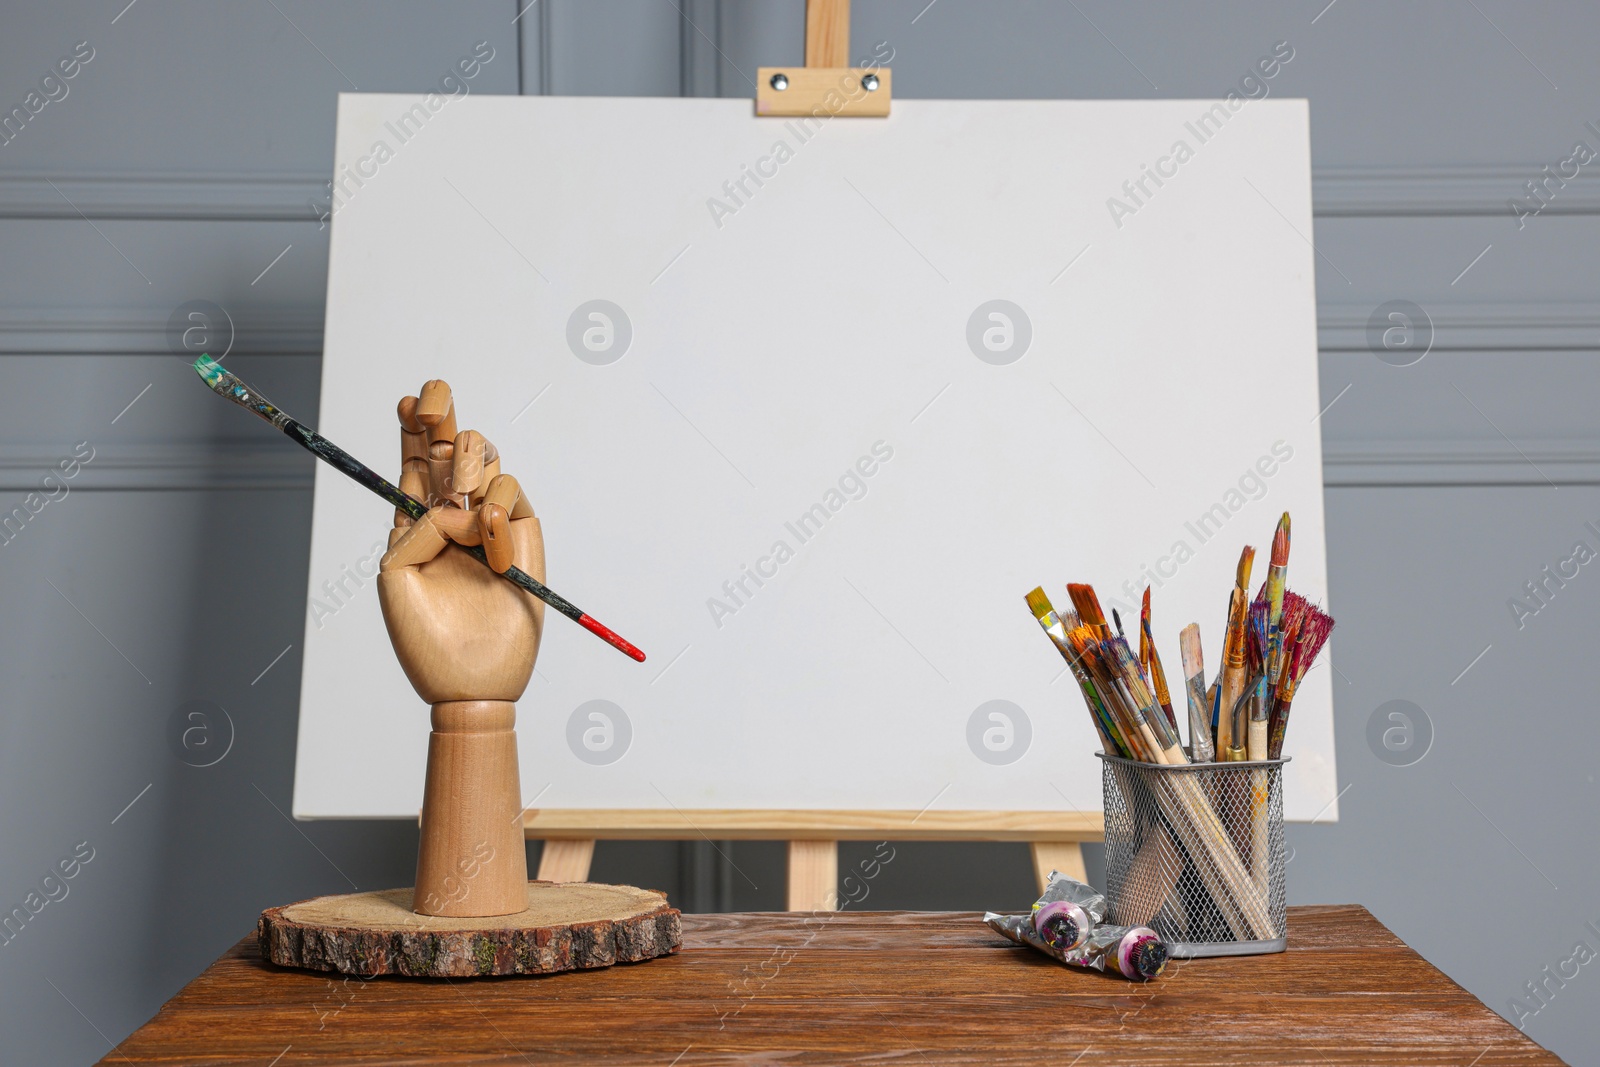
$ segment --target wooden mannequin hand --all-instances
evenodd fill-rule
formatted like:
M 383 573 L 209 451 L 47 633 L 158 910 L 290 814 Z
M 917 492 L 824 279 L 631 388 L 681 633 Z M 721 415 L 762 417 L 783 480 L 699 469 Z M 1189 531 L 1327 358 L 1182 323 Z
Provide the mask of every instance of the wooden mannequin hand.
M 544 604 L 450 544 L 483 545 L 492 567 L 501 573 L 513 564 L 542 582 L 546 574 L 541 527 L 514 477 L 500 474 L 498 451 L 476 431 L 458 432 L 449 385 L 436 379 L 425 384 L 419 397 L 405 397 L 398 406 L 402 441 L 401 491 L 431 506 L 428 515 L 416 522 L 397 510 L 389 549 L 380 562 L 378 593 L 384 620 L 401 667 L 420 696 L 432 705 L 448 701 L 517 701 L 531 677 L 542 633 Z

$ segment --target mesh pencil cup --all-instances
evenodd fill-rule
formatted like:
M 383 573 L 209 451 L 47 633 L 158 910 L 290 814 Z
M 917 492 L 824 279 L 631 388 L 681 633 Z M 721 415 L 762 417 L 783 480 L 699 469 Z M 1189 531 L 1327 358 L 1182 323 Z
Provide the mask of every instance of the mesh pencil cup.
M 1163 766 L 1099 754 L 1103 764 L 1107 890 L 1111 922 L 1123 925 L 1149 925 L 1163 938 L 1174 958 L 1279 953 L 1286 948 L 1286 891 L 1281 772 L 1287 759 Z

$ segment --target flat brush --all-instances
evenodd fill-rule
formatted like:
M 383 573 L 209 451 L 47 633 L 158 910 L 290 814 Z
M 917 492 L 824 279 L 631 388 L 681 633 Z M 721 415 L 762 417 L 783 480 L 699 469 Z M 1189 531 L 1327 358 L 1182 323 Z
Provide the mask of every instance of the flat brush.
M 1067 587 L 1070 598 L 1083 623 L 1093 628 L 1098 638 L 1109 639 L 1112 634 L 1092 585 L 1069 583 Z
M 1210 719 L 1210 703 L 1207 698 L 1204 674 L 1204 666 L 1199 626 L 1191 623 L 1181 631 L 1180 642 L 1189 714 L 1190 747 L 1193 762 L 1210 762 L 1214 755 Z
M 193 365 L 197 373 L 213 391 L 267 421 L 291 439 L 415 520 L 423 518 L 429 509 L 325 438 L 293 419 L 204 353 Z M 499 575 L 535 596 L 635 660 L 643 663 L 646 654 L 517 567 L 512 566 Z M 468 546 L 450 542 L 488 567 L 488 559 L 482 546 Z

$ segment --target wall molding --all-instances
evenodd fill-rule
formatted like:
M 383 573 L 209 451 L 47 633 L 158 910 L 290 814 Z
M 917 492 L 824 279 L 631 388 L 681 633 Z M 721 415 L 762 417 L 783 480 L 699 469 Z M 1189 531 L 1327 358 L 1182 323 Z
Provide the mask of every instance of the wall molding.
M 1421 304 L 1433 327 L 1432 351 L 1532 351 L 1600 349 L 1600 301 L 1558 303 L 1492 302 Z M 1367 335 L 1369 321 L 1379 305 L 1318 303 L 1318 349 L 1323 352 L 1371 352 Z
M 1600 350 L 1600 301 L 1561 303 L 1463 303 L 1423 305 L 1435 332 L 1431 351 L 1522 351 Z M 134 309 L 68 308 L 48 309 L 0 308 L 0 355 L 109 355 L 170 354 L 167 320 L 170 310 L 153 313 Z M 251 307 L 233 309 L 235 337 L 232 353 L 320 355 L 324 313 L 320 306 Z M 1368 352 L 1367 324 L 1378 305 L 1322 303 L 1318 310 L 1318 343 L 1321 352 Z
M 111 173 L 90 176 L 48 174 L 0 173 L 0 219 L 147 219 L 166 220 L 293 221 L 316 222 L 318 217 L 310 201 L 325 202 L 327 178 L 312 174 L 286 175 Z
M 1313 168 L 1313 201 L 1315 217 L 1453 216 L 1503 216 L 1515 227 L 1516 216 L 1509 205 L 1511 198 L 1527 199 L 1526 183 L 1541 177 L 1544 164 L 1418 167 L 1362 167 L 1326 166 Z M 1556 191 L 1539 216 L 1600 214 L 1600 175 L 1584 170 Z
M 46 309 L 0 308 L 0 355 L 113 355 L 174 354 L 166 322 L 173 309 L 158 312 L 90 307 Z M 279 308 L 256 307 L 232 309 L 234 338 L 230 353 L 321 355 L 323 328 L 322 307 L 287 306 Z
M 1329 488 L 1454 486 L 1461 487 L 1518 486 L 1536 487 L 1600 485 L 1600 438 L 1525 440 L 1512 444 L 1500 438 L 1392 440 L 1342 440 L 1325 438 L 1323 445 L 1324 483 Z
M 0 219 L 76 219 L 81 214 L 96 219 L 206 219 L 240 221 L 317 221 L 311 201 L 325 202 L 328 177 L 314 173 L 270 175 L 214 173 L 105 172 L 94 176 L 31 172 L 0 172 Z M 1515 217 L 1507 202 L 1526 196 L 1525 183 L 1540 177 L 1544 164 L 1438 167 L 1314 167 L 1312 184 L 1314 216 L 1327 218 L 1417 216 L 1504 216 L 1513 226 Z M 1600 215 L 1600 173 L 1585 169 L 1556 192 L 1539 216 Z M 704 96 L 716 92 L 717 68 L 702 41 L 685 38 L 684 88 Z M 529 93 L 546 90 L 547 64 L 527 62 L 524 71 Z M 540 36 L 538 19 L 530 15 L 525 33 Z
M 263 441 L 123 444 L 91 442 L 94 458 L 66 483 L 70 493 L 86 491 L 165 491 L 239 489 L 278 489 L 310 491 L 315 458 L 299 449 L 284 448 L 280 439 L 265 436 Z M 0 454 L 0 493 L 0 512 L 10 512 L 27 492 L 40 489 L 42 480 L 63 458 L 74 455 L 74 443 L 8 445 Z
M 1519 441 L 1515 445 L 1496 439 L 1354 441 L 1330 439 L 1323 444 L 1324 484 L 1330 488 L 1476 487 L 1505 486 L 1600 486 L 1600 438 Z M 69 484 L 70 491 L 191 491 L 276 489 L 309 492 L 313 484 L 314 460 L 306 453 L 284 447 L 276 437 L 262 435 L 262 439 L 178 444 L 155 443 L 125 444 L 94 442 L 95 457 Z M 71 443 L 8 445 L 0 454 L 0 503 L 0 513 L 20 504 L 23 495 L 40 487 L 42 477 L 74 449 Z

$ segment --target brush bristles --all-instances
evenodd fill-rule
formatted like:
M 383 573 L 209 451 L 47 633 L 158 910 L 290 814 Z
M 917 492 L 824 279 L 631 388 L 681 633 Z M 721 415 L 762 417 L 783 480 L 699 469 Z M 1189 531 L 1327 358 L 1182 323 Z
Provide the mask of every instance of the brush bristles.
M 1029 609 L 1035 618 L 1043 622 L 1047 615 L 1054 613 L 1054 609 L 1048 597 L 1040 586 L 1026 594 L 1025 598 Z
M 226 373 L 219 363 L 211 358 L 208 354 L 203 354 L 194 362 L 193 366 L 199 376 L 214 390 L 225 388 L 225 379 Z
M 1236 573 L 1236 587 L 1240 589 L 1247 589 L 1249 583 L 1255 551 L 1254 547 L 1246 545 L 1241 554 Z
M 1275 686 L 1281 686 L 1291 671 L 1300 631 L 1305 619 L 1309 605 L 1304 597 L 1291 591 L 1285 590 L 1280 630 L 1284 654 L 1281 659 L 1279 676 L 1268 680 Z
M 1106 627 L 1106 619 L 1092 585 L 1073 583 L 1069 583 L 1068 588 L 1069 595 L 1078 614 L 1086 625 L 1097 627 Z
M 1150 596 L 1151 588 L 1147 586 L 1143 594 L 1140 617 L 1139 646 L 1138 654 L 1141 665 L 1148 666 L 1150 660 L 1153 637 L 1151 633 Z
M 1290 549 L 1290 516 L 1286 510 L 1281 518 L 1274 535 L 1271 551 L 1271 567 L 1284 567 L 1288 565 Z
M 1309 605 L 1304 622 L 1301 627 L 1297 651 L 1299 655 L 1296 667 L 1297 675 L 1302 677 L 1312 664 L 1330 636 L 1335 624 L 1333 618 L 1313 605 Z
M 1268 615 L 1265 604 L 1257 606 L 1253 605 L 1248 615 L 1245 646 L 1247 671 L 1253 677 L 1264 673 L 1268 636 Z

